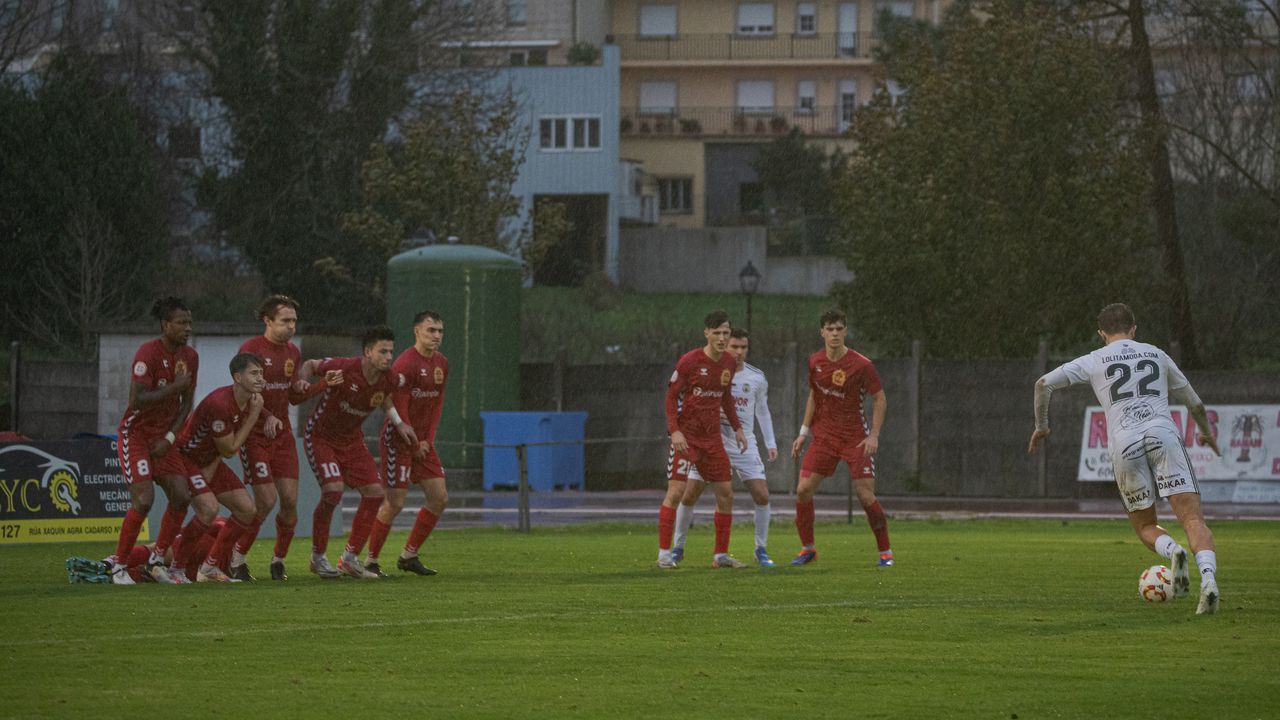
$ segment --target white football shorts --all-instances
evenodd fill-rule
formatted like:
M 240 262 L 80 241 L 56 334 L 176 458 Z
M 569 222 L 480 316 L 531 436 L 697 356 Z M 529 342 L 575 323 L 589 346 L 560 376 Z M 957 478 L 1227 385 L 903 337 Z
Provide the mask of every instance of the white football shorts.
M 726 452 L 729 458 L 733 473 L 741 481 L 766 479 L 765 467 L 758 449 L 754 444 L 749 445 L 745 452 L 738 451 L 735 443 L 726 442 Z M 695 467 L 691 467 L 687 479 L 692 480 L 704 481 Z
M 1118 439 L 1111 451 L 1116 483 L 1127 511 L 1132 512 L 1152 507 L 1157 496 L 1165 498 L 1176 494 L 1199 491 L 1190 460 L 1177 433 L 1173 429 L 1156 426 L 1145 429 L 1141 434 Z

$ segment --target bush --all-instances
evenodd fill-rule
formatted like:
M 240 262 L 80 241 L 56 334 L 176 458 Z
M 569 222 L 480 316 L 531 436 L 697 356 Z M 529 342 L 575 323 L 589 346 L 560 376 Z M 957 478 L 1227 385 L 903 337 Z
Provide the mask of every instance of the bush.
M 568 61 L 574 65 L 595 65 L 601 57 L 601 51 L 592 44 L 585 42 L 577 42 L 568 48 L 567 57 Z
M 595 311 L 609 310 L 618 306 L 622 299 L 622 292 L 607 274 L 601 270 L 587 275 L 583 281 L 583 290 L 586 301 Z

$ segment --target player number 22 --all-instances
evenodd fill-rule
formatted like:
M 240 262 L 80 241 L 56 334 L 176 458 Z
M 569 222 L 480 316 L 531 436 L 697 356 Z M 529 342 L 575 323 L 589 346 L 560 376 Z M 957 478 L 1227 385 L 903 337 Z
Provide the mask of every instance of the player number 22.
M 1121 390 L 1123 386 L 1128 384 L 1134 371 L 1140 374 L 1146 373 L 1138 379 L 1137 388 L 1137 394 L 1141 396 L 1159 396 L 1159 391 L 1150 387 L 1160 376 L 1160 367 L 1154 360 L 1142 360 L 1131 370 L 1127 364 L 1119 363 L 1108 366 L 1104 372 L 1108 379 L 1118 375 L 1119 379 L 1110 386 L 1110 394 L 1112 402 L 1118 402 L 1122 400 L 1134 397 L 1134 392 Z

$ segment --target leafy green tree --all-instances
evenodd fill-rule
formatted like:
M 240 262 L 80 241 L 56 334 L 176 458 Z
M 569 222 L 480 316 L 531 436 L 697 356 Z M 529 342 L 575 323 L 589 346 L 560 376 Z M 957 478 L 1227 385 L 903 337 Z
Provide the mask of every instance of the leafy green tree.
M 781 237 L 781 242 L 770 250 L 784 254 L 823 254 L 829 252 L 832 240 L 834 188 L 842 175 L 847 160 L 838 148 L 829 153 L 819 146 L 807 140 L 799 129 L 792 128 L 788 133 L 763 146 L 752 165 L 757 174 L 763 190 L 764 208 L 768 223 L 774 230 L 770 237 Z
M 340 219 L 360 205 L 360 171 L 376 143 L 384 138 L 390 123 L 449 87 L 451 93 L 467 80 L 460 74 L 439 72 L 451 62 L 457 66 L 457 51 L 445 49 L 443 41 L 466 41 L 487 28 L 469 3 L 426 3 L 415 0 L 205 0 L 198 5 L 202 29 L 188 49 L 208 80 L 208 93 L 222 104 L 231 133 L 227 158 L 204 174 L 200 196 L 222 238 L 241 249 L 262 274 L 268 286 L 298 296 L 310 316 L 342 321 L 374 321 L 382 316 L 379 284 L 385 272 L 385 253 L 370 253 L 343 234 Z
M 171 199 L 159 183 L 160 164 L 153 138 L 122 85 L 111 82 L 99 59 L 70 46 L 58 54 L 47 69 L 27 85 L 13 80 L 0 85 L 0 223 L 0 235 L 9 272 L 1 286 L 6 330 L 42 344 L 92 357 L 100 325 L 138 313 L 151 303 L 168 248 L 167 215 Z
M 949 10 L 937 33 L 906 27 L 888 71 L 909 90 L 905 105 L 882 96 L 858 117 L 853 133 L 859 144 L 836 194 L 843 249 L 856 280 L 836 293 L 860 330 L 900 351 L 918 337 L 933 354 L 957 357 L 1026 357 L 1041 337 L 1062 348 L 1079 342 L 1082 322 L 1108 301 L 1125 300 L 1144 308 L 1154 260 L 1143 199 L 1148 186 L 1143 156 L 1121 111 L 1125 75 L 1117 70 L 1118 58 L 1034 6 L 998 0 L 977 13 L 965 2 Z
M 516 123 L 517 105 L 511 97 L 495 104 L 471 93 L 458 93 L 442 110 L 430 111 L 403 125 L 395 138 L 373 145 L 361 171 L 361 201 L 358 209 L 343 216 L 341 226 L 359 250 L 384 264 L 400 247 L 403 240 L 423 228 L 440 238 L 457 236 L 466 242 L 510 252 L 525 241 L 529 226 L 509 221 L 520 213 L 520 199 L 510 193 L 524 156 L 527 134 Z

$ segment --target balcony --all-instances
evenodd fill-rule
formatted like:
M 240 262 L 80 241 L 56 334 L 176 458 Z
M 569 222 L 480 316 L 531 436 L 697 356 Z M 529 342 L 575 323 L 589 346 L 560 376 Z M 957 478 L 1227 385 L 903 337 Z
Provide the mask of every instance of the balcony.
M 766 138 L 785 134 L 795 127 L 808 135 L 833 137 L 842 135 L 851 127 L 855 111 L 847 107 L 816 107 L 811 109 L 781 108 L 693 107 L 667 111 L 644 110 L 634 107 L 622 107 L 620 111 L 620 133 L 622 137 L 747 137 Z
M 873 32 L 857 33 L 836 33 L 752 35 L 726 34 L 685 34 L 671 36 L 614 35 L 613 40 L 620 48 L 622 62 L 711 61 L 754 61 L 798 60 L 815 61 L 844 60 L 870 60 L 879 40 Z

